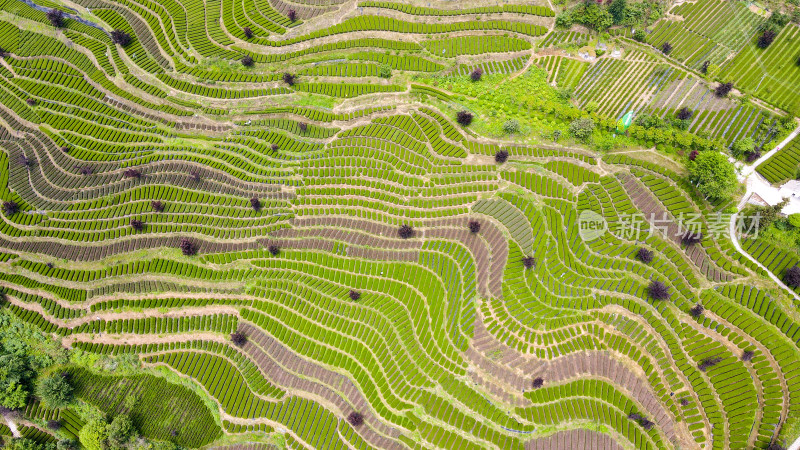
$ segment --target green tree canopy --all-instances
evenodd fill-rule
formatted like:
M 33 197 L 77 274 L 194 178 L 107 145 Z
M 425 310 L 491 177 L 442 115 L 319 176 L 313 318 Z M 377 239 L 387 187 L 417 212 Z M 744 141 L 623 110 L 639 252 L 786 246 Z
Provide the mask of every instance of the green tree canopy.
M 569 131 L 572 136 L 579 140 L 586 141 L 592 134 L 595 128 L 595 123 L 591 118 L 585 117 L 576 119 L 570 123 L 569 127 Z
M 30 379 L 34 373 L 30 368 L 27 359 L 15 353 L 0 356 L 0 405 L 12 409 L 20 408 L 25 406 L 29 392 L 27 387 Z
M 793 213 L 795 214 L 790 214 L 788 217 L 788 221 L 792 226 L 796 228 L 800 228 L 800 213 Z
M 608 9 L 610 14 L 613 18 L 615 24 L 620 24 L 625 20 L 627 12 L 627 0 L 614 0 L 611 4 Z
M 6 385 L 4 390 L 0 392 L 0 405 L 10 409 L 16 409 L 24 407 L 27 403 L 28 393 L 27 389 L 21 384 L 12 382 Z
M 4 446 L 4 450 L 56 450 L 56 443 L 46 443 L 40 444 L 33 440 L 26 438 L 16 438 L 11 440 Z
M 736 157 L 742 156 L 746 153 L 754 151 L 755 146 L 755 142 L 751 137 L 747 137 L 735 141 L 731 147 L 731 153 Z
M 60 374 L 55 373 L 47 376 L 40 382 L 37 388 L 37 395 L 49 406 L 55 408 L 63 408 L 72 400 L 73 386 Z
M 108 432 L 108 438 L 110 442 L 119 446 L 129 442 L 136 433 L 135 427 L 128 415 L 121 414 L 116 416 L 108 426 L 107 430 Z
M 592 2 L 591 4 L 586 5 L 573 14 L 573 20 L 581 23 L 598 31 L 604 31 L 614 24 L 614 19 L 611 14 L 605 9 L 599 7 L 596 3 Z
M 87 450 L 104 450 L 108 441 L 108 424 L 104 421 L 100 419 L 93 419 L 81 428 L 79 435 L 79 440 L 82 446 Z
M 694 161 L 690 161 L 688 168 L 691 181 L 695 184 L 699 192 L 708 198 L 717 199 L 725 198 L 733 194 L 737 186 L 736 172 L 733 165 L 724 154 L 714 151 L 705 151 L 700 153 Z

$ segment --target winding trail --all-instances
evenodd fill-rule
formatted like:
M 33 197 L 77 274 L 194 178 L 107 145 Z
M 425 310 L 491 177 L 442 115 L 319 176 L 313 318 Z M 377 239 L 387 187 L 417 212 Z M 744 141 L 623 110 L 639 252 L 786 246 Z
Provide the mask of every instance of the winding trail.
M 22 437 L 21 433 L 19 431 L 15 422 L 9 417 L 5 417 L 6 422 L 14 438 L 18 438 Z
M 740 181 L 744 181 L 747 187 L 747 189 L 737 205 L 740 209 L 754 191 L 752 185 L 748 180 L 753 176 L 757 177 L 761 176 L 755 172 L 757 167 L 786 146 L 800 134 L 800 125 L 782 142 L 769 152 L 754 162 L 752 165 L 744 167 L 741 172 Z M 737 251 L 759 267 L 766 271 L 770 278 L 796 299 L 800 301 L 800 295 L 786 285 L 773 273 L 766 267 L 741 248 L 736 231 L 736 225 L 738 217 L 738 213 L 731 216 L 729 227 L 729 233 L 732 242 Z M 800 449 L 800 437 L 795 443 L 797 446 L 794 450 Z M 777 192 L 778 188 L 771 188 Z
M 794 139 L 800 134 L 800 125 L 787 138 L 772 150 L 761 157 L 749 166 L 745 166 L 741 172 L 741 177 L 747 186 L 747 190 L 739 202 L 739 209 L 753 192 L 751 184 L 746 182 L 752 176 L 760 177 L 755 171 L 758 166 L 763 163 L 779 151 L 784 148 Z M 786 285 L 773 273 L 766 267 L 741 248 L 736 231 L 736 226 L 738 213 L 731 216 L 729 227 L 729 233 L 732 242 L 737 251 L 759 267 L 766 271 L 770 278 L 796 299 L 800 301 L 800 295 Z M 788 450 L 800 450 L 800 435 L 789 447 Z M 777 188 L 771 188 L 777 191 Z
M 785 140 L 778 145 L 772 150 L 762 156 L 749 166 L 745 166 L 742 171 L 742 175 L 745 179 L 751 175 L 756 169 L 760 165 L 786 146 L 795 138 L 800 134 L 800 126 L 792 132 Z

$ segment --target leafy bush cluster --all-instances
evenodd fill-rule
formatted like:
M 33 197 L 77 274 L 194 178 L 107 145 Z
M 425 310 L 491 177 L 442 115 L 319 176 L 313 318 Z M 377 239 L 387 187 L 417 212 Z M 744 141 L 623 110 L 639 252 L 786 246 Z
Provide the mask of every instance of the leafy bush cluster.
M 586 117 L 576 119 L 570 123 L 569 128 L 569 133 L 575 138 L 582 141 L 588 141 L 595 129 L 595 123 L 592 119 L 587 117 Z
M 118 414 L 109 422 L 103 418 L 96 418 L 91 420 L 85 425 L 81 429 L 78 436 L 81 444 L 87 450 L 105 450 L 110 448 L 121 449 L 138 437 L 138 432 L 129 416 L 125 414 Z
M 601 2 L 587 1 L 558 15 L 556 19 L 556 26 L 563 28 L 568 28 L 574 24 L 581 24 L 598 31 L 604 31 L 613 25 L 636 26 L 642 26 L 654 22 L 663 14 L 664 8 L 663 2 L 653 1 L 647 1 L 630 3 L 626 0 L 613 0 L 606 6 Z M 633 36 L 643 42 L 645 38 L 644 31 L 636 30 L 641 32 L 641 37 Z

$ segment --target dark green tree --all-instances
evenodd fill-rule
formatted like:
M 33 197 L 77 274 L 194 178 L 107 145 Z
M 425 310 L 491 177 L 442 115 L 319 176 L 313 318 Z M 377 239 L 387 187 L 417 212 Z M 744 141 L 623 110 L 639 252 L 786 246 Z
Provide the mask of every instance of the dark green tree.
M 65 377 L 59 374 L 51 374 L 45 377 L 37 386 L 37 395 L 44 401 L 47 406 L 54 408 L 64 408 L 72 399 L 73 387 Z
M 613 0 L 608 10 L 612 17 L 615 24 L 620 24 L 625 20 L 627 12 L 627 0 Z
M 128 415 L 120 414 L 113 419 L 107 428 L 109 442 L 118 446 L 128 443 L 136 434 L 136 430 L 133 423 Z
M 24 407 L 27 402 L 29 392 L 28 388 L 29 380 L 34 374 L 25 358 L 17 354 L 5 354 L 0 357 L 0 406 L 12 409 L 16 409 Z
M 737 182 L 736 173 L 733 164 L 728 160 L 726 156 L 716 151 L 705 151 L 699 153 L 695 160 L 689 163 L 689 171 L 690 179 L 696 186 L 699 192 L 706 197 L 714 199 L 720 199 L 725 198 L 733 194 L 737 186 Z

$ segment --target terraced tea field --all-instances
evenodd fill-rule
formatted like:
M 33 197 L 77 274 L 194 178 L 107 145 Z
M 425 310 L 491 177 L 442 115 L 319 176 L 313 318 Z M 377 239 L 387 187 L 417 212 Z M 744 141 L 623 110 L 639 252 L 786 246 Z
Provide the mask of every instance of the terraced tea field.
M 137 440 L 115 441 L 122 416 L 152 448 L 291 449 L 745 449 L 790 442 L 800 433 L 800 323 L 792 297 L 737 248 L 715 218 L 724 206 L 700 196 L 680 164 L 631 136 L 612 151 L 595 151 L 572 130 L 575 118 L 591 117 L 599 130 L 616 139 L 616 120 L 628 110 L 668 117 L 686 105 L 697 111 L 687 132 L 691 145 L 717 139 L 727 146 L 744 135 L 767 141 L 760 124 L 775 113 L 766 108 L 713 97 L 707 85 L 673 63 L 628 46 L 620 57 L 586 60 L 554 50 L 556 44 L 589 42 L 583 31 L 553 33 L 555 13 L 547 3 L 451 5 L 341 0 L 74 0 L 0 0 L 0 196 L 3 202 L 0 226 L 0 358 L 32 353 L 27 371 L 38 373 L 20 407 L 3 407 L 0 436 L 11 445 L 26 437 L 37 447 L 96 448 L 135 448 Z M 70 397 L 56 405 L 42 380 L 50 376 L 69 386 Z M 691 214 L 704 239 L 688 242 L 676 223 Z M 758 170 L 778 179 L 788 174 L 782 153 Z M 777 273 L 798 261 L 757 257 Z M 732 50 L 744 43 L 724 33 L 712 44 Z M 587 239 L 587 218 L 607 226 Z M 687 5 L 685 27 L 704 32 L 695 22 Z M 737 8 L 734 23 L 755 21 Z M 728 4 L 712 1 L 715 15 Z M 579 109 L 597 103 L 591 115 Z
M 716 0 L 699 0 L 701 1 L 681 3 L 669 11 L 677 20 L 664 19 L 657 24 L 648 38 L 648 42 L 659 48 L 667 41 L 675 48 L 669 55 L 694 69 L 699 69 L 704 62 L 721 65 L 731 56 L 741 50 L 756 32 L 758 25 L 765 20 L 747 8 L 747 4 L 743 2 L 731 2 Z

